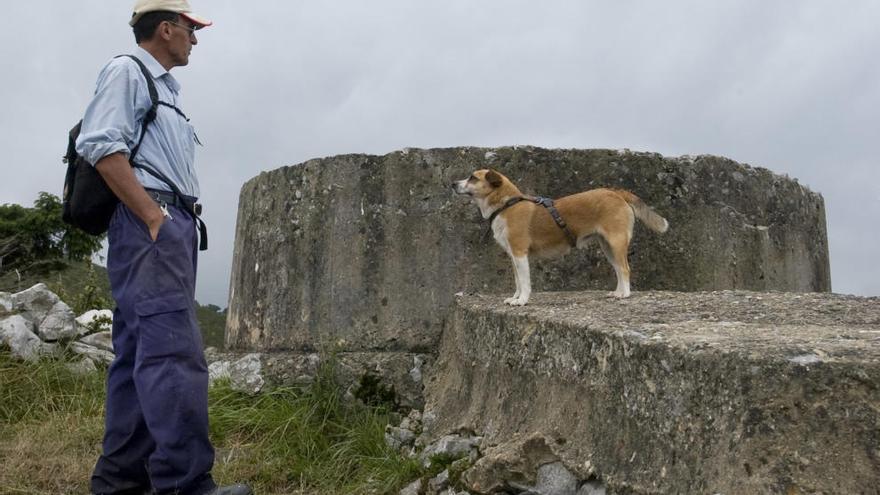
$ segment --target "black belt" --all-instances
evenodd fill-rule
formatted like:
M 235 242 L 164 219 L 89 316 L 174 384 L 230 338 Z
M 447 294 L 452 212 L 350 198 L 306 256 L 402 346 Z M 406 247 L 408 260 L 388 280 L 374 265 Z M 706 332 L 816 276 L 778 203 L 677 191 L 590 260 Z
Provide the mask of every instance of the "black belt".
M 200 203 L 196 203 L 196 199 L 188 196 L 179 196 L 172 192 L 148 188 L 144 188 L 151 198 L 158 203 L 170 205 L 178 207 L 194 213 L 197 217 L 202 214 L 202 206 Z
M 196 202 L 195 198 L 188 196 L 179 195 L 172 192 L 148 188 L 144 189 L 150 197 L 159 204 L 175 206 L 184 210 L 193 215 L 198 225 L 200 236 L 200 243 L 199 250 L 207 250 L 207 231 L 205 223 L 199 218 L 202 213 L 202 205 Z

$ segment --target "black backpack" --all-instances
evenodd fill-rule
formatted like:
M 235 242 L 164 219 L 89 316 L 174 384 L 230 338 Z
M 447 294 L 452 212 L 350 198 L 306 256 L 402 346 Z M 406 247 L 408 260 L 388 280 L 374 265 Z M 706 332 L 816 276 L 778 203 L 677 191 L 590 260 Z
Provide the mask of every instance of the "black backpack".
M 100 235 L 108 230 L 110 219 L 119 201 L 92 164 L 88 163 L 84 158 L 78 155 L 75 144 L 81 129 L 82 119 L 70 131 L 67 152 L 63 160 L 67 167 L 62 198 L 62 217 L 65 222 L 79 228 L 92 235 Z M 149 72 L 140 60 L 130 55 L 120 55 L 129 57 L 138 64 L 147 82 L 152 104 L 144 119 L 140 138 L 137 145 L 130 151 L 129 162 L 134 167 L 133 161 L 144 137 L 148 126 L 155 118 L 158 105 L 158 95 Z
M 100 235 L 106 232 L 119 200 L 95 168 L 76 152 L 75 144 L 81 129 L 82 119 L 70 131 L 67 152 L 62 161 L 67 164 L 62 200 L 62 217 L 65 222 L 93 235 Z M 159 104 L 169 106 L 182 115 L 179 109 L 158 99 L 158 94 L 149 71 L 139 59 L 132 55 L 118 55 L 130 58 L 136 62 L 146 80 L 152 104 L 144 118 L 140 137 L 137 144 L 131 151 L 129 158 L 130 165 L 143 170 L 166 183 L 178 197 L 183 197 L 178 188 L 162 174 L 148 166 L 132 162 L 144 138 L 148 125 L 155 120 Z M 188 206 L 187 210 L 198 220 L 200 233 L 200 250 L 207 249 L 207 235 L 205 226 L 194 209 Z

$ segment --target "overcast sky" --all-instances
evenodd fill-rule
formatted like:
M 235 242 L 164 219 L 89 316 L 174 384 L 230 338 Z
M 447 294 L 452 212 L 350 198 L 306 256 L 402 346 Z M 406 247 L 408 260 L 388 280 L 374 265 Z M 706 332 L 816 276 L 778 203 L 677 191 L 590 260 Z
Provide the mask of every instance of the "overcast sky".
M 880 296 L 880 197 L 878 147 L 880 140 L 880 2 L 875 0 L 821 1 L 712 0 L 668 1 L 445 0 L 439 3 L 410 0 L 257 1 L 191 0 L 195 12 L 216 22 L 200 32 L 188 66 L 171 72 L 183 84 L 183 106 L 205 145 L 196 155 L 212 248 L 200 256 L 198 301 L 226 307 L 239 191 L 243 183 L 263 171 L 342 153 L 384 154 L 406 147 L 534 145 L 551 148 L 608 148 L 658 152 L 667 156 L 714 154 L 793 177 L 825 197 L 834 292 Z M 40 190 L 60 195 L 67 130 L 79 119 L 92 94 L 99 69 L 112 56 L 132 50 L 134 42 L 128 23 L 133 0 L 31 0 L 6 4 L 0 47 L 2 58 L 0 132 L 3 153 L 0 203 L 32 204 Z

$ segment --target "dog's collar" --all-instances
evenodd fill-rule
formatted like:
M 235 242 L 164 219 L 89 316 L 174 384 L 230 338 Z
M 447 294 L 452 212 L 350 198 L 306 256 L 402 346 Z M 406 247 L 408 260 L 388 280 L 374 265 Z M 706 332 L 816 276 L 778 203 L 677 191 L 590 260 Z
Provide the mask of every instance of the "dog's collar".
M 513 197 L 507 201 L 500 207 L 491 213 L 488 219 L 488 221 L 490 228 L 495 218 L 503 211 L 517 203 L 526 199 L 527 198 L 521 197 Z

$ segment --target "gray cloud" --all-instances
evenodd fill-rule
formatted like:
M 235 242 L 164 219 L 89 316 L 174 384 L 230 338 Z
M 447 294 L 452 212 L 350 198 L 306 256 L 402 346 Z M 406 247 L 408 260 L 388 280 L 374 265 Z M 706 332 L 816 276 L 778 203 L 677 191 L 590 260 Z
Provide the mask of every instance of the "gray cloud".
M 205 145 L 197 155 L 212 246 L 200 259 L 199 301 L 226 305 L 239 188 L 260 172 L 322 156 L 354 152 L 383 154 L 403 147 L 533 145 L 545 147 L 626 148 L 670 154 L 715 154 L 794 177 L 826 197 L 834 291 L 880 296 L 880 271 L 871 261 L 877 254 L 880 193 L 874 141 L 880 133 L 880 30 L 876 30 L 880 4 L 866 0 L 835 4 L 814 0 L 792 2 L 728 1 L 623 2 L 459 0 L 431 4 L 399 0 L 314 2 L 191 0 L 197 12 L 214 20 L 216 25 L 199 32 L 189 67 L 173 69 L 183 86 L 184 105 Z M 6 103 L 0 130 L 6 152 L 0 201 L 30 204 L 39 191 L 61 192 L 63 136 L 87 104 L 99 68 L 107 59 L 134 47 L 127 23 L 129 5 L 97 0 L 61 2 L 17 2 L 7 11 L 10 21 L 0 36 L 5 75 L 0 83 Z

